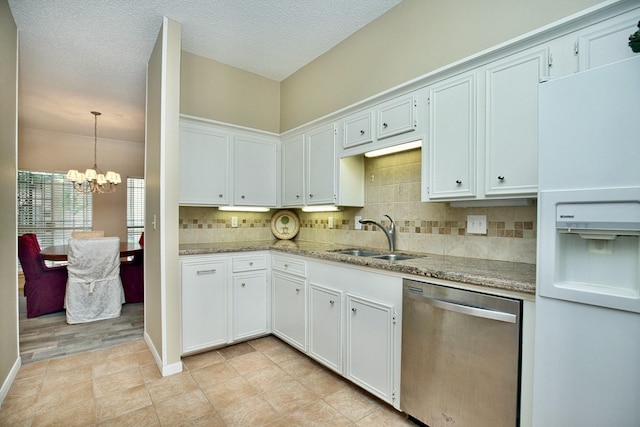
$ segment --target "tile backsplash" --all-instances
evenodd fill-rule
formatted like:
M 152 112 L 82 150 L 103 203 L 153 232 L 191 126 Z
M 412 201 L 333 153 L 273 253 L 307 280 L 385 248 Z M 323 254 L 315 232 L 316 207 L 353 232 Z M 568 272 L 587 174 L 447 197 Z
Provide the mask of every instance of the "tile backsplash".
M 355 216 L 372 219 L 388 227 L 390 222 L 383 216 L 387 214 L 393 218 L 397 228 L 396 250 L 528 263 L 535 264 L 537 223 L 535 201 L 531 206 L 513 207 L 487 207 L 453 208 L 446 202 L 420 202 L 420 188 L 421 156 L 420 149 L 377 158 L 365 159 L 365 208 L 347 208 L 338 212 L 306 213 L 294 208 L 300 219 L 300 232 L 295 239 L 379 248 L 388 248 L 388 243 L 384 233 L 371 225 L 362 226 L 362 230 L 355 230 Z M 273 238 L 269 221 L 274 211 L 265 213 L 225 212 L 213 208 L 193 207 L 180 207 L 179 243 L 198 243 L 228 241 L 268 240 Z M 466 229 L 467 215 L 487 215 L 487 235 L 467 234 Z M 232 217 L 238 217 L 238 228 L 231 228 Z M 329 217 L 333 217 L 334 227 L 329 229 Z

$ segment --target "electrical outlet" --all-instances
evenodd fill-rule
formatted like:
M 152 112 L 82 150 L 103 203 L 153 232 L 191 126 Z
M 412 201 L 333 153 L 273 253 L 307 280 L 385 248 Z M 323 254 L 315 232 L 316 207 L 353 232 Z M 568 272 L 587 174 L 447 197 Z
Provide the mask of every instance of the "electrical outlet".
M 237 228 L 238 226 L 238 217 L 234 216 L 231 219 L 231 227 L 233 228 Z
M 332 217 L 328 217 L 328 227 L 329 229 L 333 229 L 334 227 L 334 218 Z
M 354 221 L 354 229 L 357 230 L 361 230 L 362 228 L 362 224 L 359 222 L 362 218 L 362 216 L 355 216 Z
M 487 234 L 487 215 L 467 215 L 467 234 Z

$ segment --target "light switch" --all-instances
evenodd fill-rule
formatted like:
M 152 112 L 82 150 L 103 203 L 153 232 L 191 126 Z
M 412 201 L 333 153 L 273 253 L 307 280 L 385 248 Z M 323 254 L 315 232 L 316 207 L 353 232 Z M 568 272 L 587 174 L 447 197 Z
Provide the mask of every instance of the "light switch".
M 334 227 L 334 218 L 332 217 L 328 217 L 328 227 L 329 229 L 333 229 Z
M 487 215 L 467 215 L 467 233 L 472 234 L 487 234 Z
M 234 216 L 231 219 L 231 227 L 233 228 L 237 228 L 238 226 L 238 217 Z

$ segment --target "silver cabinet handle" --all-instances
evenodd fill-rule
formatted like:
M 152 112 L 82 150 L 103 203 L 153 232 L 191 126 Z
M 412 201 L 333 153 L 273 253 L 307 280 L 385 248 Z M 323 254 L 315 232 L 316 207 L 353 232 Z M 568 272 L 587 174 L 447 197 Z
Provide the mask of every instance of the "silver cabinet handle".
M 365 131 L 364 130 L 360 130 L 360 134 L 363 135 L 365 134 Z
M 300 288 L 296 288 L 296 292 L 299 293 L 301 289 Z
M 502 181 L 502 179 L 503 181 L 505 177 L 503 176 L 498 176 L 498 179 Z
M 309 198 L 313 198 L 313 194 L 309 194 Z
M 383 128 L 387 129 L 386 128 L 388 127 L 388 123 L 383 123 Z
M 246 286 L 246 283 L 242 283 L 241 286 L 244 287 Z
M 249 266 L 253 266 L 254 263 L 253 262 L 249 262 Z
M 460 185 L 462 182 L 461 180 L 456 180 L 456 182 L 455 180 L 456 184 Z
M 334 300 L 330 300 L 329 302 L 332 306 L 333 304 L 334 306 L 335 302 Z
M 199 270 L 197 271 L 197 275 L 212 274 L 214 274 L 216 271 L 216 269 L 211 269 L 207 270 Z
M 508 313 L 459 304 L 441 300 L 422 295 L 417 295 L 413 293 L 405 293 L 405 295 L 412 299 L 418 300 L 431 306 L 458 313 L 472 316 L 510 323 L 516 323 L 518 317 L 514 314 Z
M 284 264 L 284 268 L 286 269 L 290 266 L 288 264 Z
M 351 310 L 354 314 L 355 312 L 356 314 L 357 310 L 356 308 L 352 308 Z
M 219 198 L 222 198 L 223 196 L 223 194 L 219 194 Z

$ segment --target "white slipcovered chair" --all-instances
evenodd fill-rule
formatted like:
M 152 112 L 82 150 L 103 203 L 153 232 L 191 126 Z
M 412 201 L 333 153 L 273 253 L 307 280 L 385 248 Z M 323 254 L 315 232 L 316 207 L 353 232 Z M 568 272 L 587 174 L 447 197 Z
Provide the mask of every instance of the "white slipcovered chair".
M 100 238 L 70 239 L 68 247 L 68 277 L 65 296 L 65 304 L 67 323 L 71 324 L 88 322 L 119 317 L 125 300 L 124 292 L 120 276 L 120 242 L 118 237 L 104 237 Z

